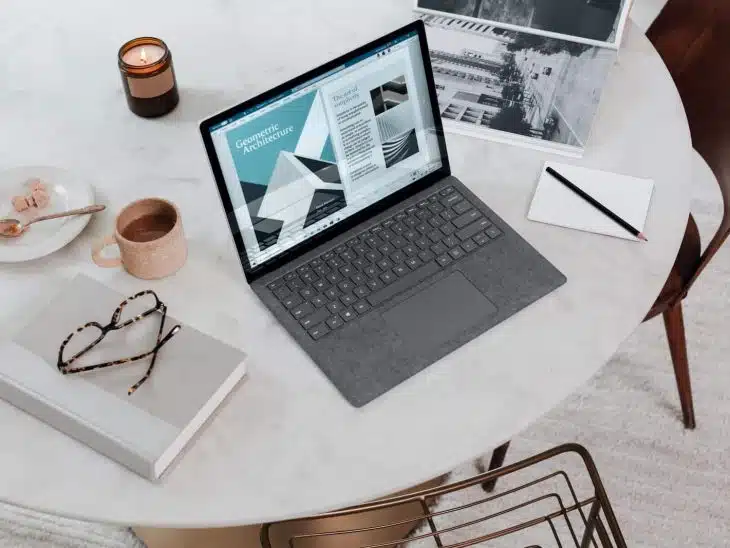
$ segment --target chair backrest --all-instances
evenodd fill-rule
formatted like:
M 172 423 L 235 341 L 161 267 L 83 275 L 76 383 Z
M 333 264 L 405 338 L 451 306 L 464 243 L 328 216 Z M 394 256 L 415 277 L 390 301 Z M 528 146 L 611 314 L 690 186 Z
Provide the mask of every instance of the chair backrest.
M 695 272 L 686 289 L 693 283 L 730 234 L 730 0 L 670 0 L 648 31 L 647 35 L 664 60 L 676 84 L 685 107 L 694 147 L 709 165 L 718 180 L 724 201 L 724 214 L 719 230 L 708 245 Z
M 503 538 L 513 546 L 574 546 L 578 548 L 626 548 L 626 543 L 592 458 L 582 445 L 567 444 L 505 467 L 448 485 L 443 485 L 303 520 L 294 520 L 265 525 L 261 529 L 262 548 L 456 548 L 466 548 L 479 545 L 491 545 L 492 539 Z M 481 484 L 500 477 L 500 490 L 495 494 L 485 495 Z

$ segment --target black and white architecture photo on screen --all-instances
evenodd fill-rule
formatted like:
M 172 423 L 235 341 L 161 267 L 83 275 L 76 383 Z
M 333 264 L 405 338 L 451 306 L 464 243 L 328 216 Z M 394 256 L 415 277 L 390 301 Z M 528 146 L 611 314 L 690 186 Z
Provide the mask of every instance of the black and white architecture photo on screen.
M 441 16 L 423 15 L 427 28 L 431 60 L 437 89 L 439 108 L 445 124 L 458 124 L 470 130 L 490 129 L 583 149 L 587 141 L 605 82 L 616 57 L 615 50 L 500 29 L 486 24 L 478 25 Z
M 408 90 L 405 78 L 402 74 L 401 76 L 384 83 L 370 92 L 385 161 L 386 169 L 419 152 L 412 106 L 409 100 Z
M 458 16 L 481 19 L 547 31 L 588 39 L 609 42 L 614 42 L 618 26 L 624 19 L 622 13 L 624 9 L 628 10 L 628 0 L 417 0 L 417 8 L 436 11 Z

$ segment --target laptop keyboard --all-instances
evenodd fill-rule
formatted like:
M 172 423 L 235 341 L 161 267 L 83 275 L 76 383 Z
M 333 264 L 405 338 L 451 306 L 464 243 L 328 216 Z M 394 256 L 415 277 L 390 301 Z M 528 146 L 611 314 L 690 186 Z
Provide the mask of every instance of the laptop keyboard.
M 450 186 L 432 194 L 415 205 L 404 209 L 339 246 L 324 253 L 267 285 L 281 303 L 315 341 L 322 338 L 360 316 L 367 315 L 398 294 L 414 286 L 449 265 L 464 258 L 502 235 L 501 231 L 465 197 Z

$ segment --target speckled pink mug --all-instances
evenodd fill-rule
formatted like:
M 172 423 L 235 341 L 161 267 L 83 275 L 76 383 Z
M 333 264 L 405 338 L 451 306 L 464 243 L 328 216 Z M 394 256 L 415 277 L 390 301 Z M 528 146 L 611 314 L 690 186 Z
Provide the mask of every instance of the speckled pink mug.
M 186 263 L 187 249 L 180 213 L 177 207 L 169 201 L 159 198 L 146 198 L 130 203 L 116 217 L 114 234 L 107 236 L 92 246 L 92 259 L 98 266 L 108 268 L 123 266 L 133 276 L 143 279 L 157 279 L 173 274 Z M 118 245 L 120 252 L 119 257 L 109 258 L 102 256 L 103 249 L 111 245 Z

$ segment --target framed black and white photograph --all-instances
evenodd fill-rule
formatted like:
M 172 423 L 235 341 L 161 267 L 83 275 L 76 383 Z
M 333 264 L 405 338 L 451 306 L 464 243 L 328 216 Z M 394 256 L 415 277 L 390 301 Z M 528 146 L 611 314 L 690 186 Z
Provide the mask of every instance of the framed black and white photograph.
M 416 11 L 438 15 L 449 15 L 475 23 L 489 23 L 498 25 L 505 29 L 518 31 L 527 29 L 537 34 L 555 38 L 566 38 L 584 43 L 617 49 L 627 20 L 632 0 L 416 0 Z
M 424 15 L 440 112 L 446 129 L 457 132 L 576 155 L 582 154 L 588 140 L 604 86 L 617 55 L 615 50 L 503 29 L 487 25 L 472 27 L 457 19 L 430 15 Z

